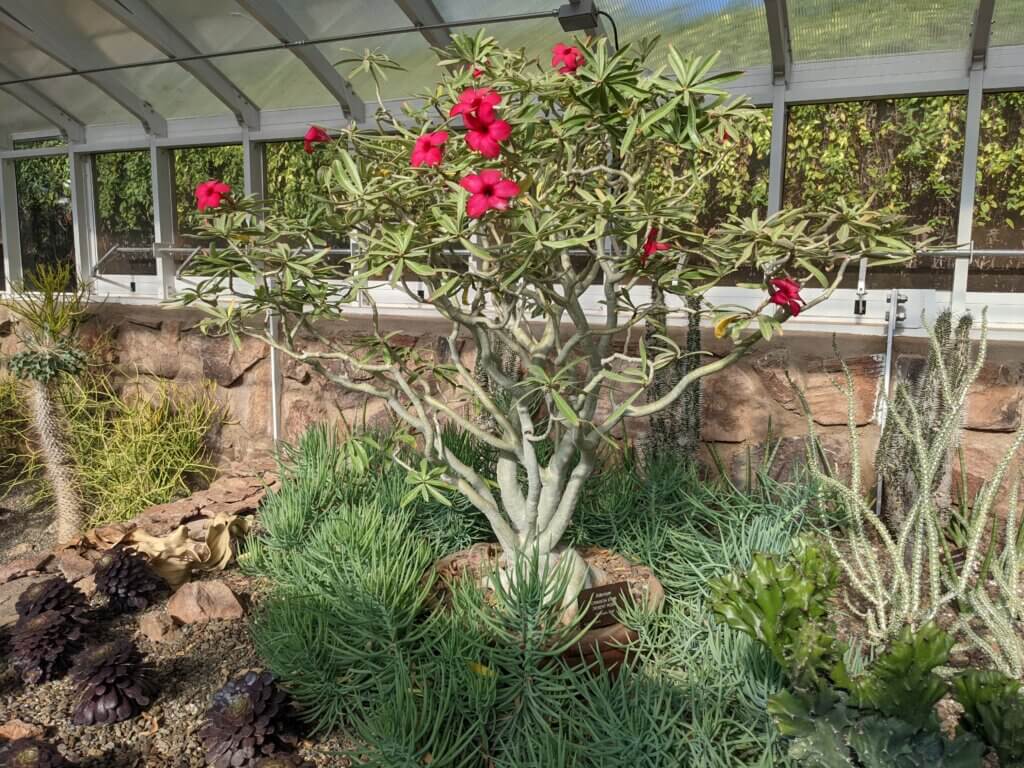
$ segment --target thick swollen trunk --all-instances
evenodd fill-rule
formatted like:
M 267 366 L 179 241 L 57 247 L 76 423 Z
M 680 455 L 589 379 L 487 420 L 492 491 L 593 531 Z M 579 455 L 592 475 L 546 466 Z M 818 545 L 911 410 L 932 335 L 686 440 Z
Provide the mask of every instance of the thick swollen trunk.
M 74 466 L 66 448 L 64 430 L 59 406 L 47 384 L 31 380 L 30 385 L 32 416 L 48 478 L 52 486 L 55 500 L 58 542 L 69 541 L 80 533 L 83 521 L 81 500 L 78 493 Z
M 535 563 L 544 579 L 554 588 L 564 589 L 561 602 L 568 611 L 574 609 L 580 591 L 592 585 L 590 567 L 572 547 L 561 544 L 584 486 L 593 471 L 595 463 L 592 453 L 587 451 L 570 471 L 570 461 L 557 453 L 544 470 L 532 462 L 526 468 L 526 493 L 520 484 L 519 465 L 512 460 L 499 460 L 496 479 L 514 534 L 512 547 L 506 546 L 503 577 L 509 579 L 527 563 Z M 564 450 L 565 454 L 571 456 L 570 450 Z

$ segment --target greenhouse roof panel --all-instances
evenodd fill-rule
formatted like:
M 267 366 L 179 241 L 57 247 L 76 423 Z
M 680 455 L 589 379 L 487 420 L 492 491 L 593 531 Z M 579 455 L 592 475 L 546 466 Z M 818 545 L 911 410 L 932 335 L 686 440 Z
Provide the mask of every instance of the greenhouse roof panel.
M 995 5 L 995 9 L 991 39 L 991 43 L 996 46 L 1024 44 L 1024 0 L 998 0 Z
M 726 69 L 745 68 L 767 65 L 771 57 L 764 5 L 760 0 L 606 0 L 599 5 L 616 20 L 622 43 L 660 35 L 664 43 L 673 45 L 684 56 L 689 54 L 710 55 L 720 51 L 719 67 Z
M 905 0 L 896 4 L 890 0 L 788 0 L 788 10 L 794 61 L 839 59 L 945 50 L 966 49 L 969 45 L 972 21 L 976 5 L 975 0 Z

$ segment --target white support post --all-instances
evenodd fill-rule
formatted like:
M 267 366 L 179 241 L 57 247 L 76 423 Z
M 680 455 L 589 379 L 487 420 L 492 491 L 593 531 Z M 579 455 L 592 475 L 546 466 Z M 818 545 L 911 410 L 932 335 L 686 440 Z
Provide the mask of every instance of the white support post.
M 266 197 L 265 154 L 265 144 L 252 140 L 247 130 L 243 132 L 244 190 L 246 195 L 254 195 L 261 198 Z M 269 350 L 270 374 L 270 392 L 271 414 L 270 433 L 275 446 L 283 439 L 282 423 L 283 363 L 280 352 L 272 345 Z M 267 313 L 267 328 L 269 337 L 277 340 L 280 336 L 280 319 L 275 313 Z M 273 289 L 273 284 L 268 281 L 268 289 Z
M 0 159 L 0 239 L 3 249 L 4 289 L 9 291 L 12 282 L 17 283 L 22 280 L 21 246 L 16 183 L 15 159 Z
M 968 277 L 973 246 L 973 218 L 979 150 L 984 77 L 984 64 L 976 62 L 972 65 L 967 106 L 963 166 L 957 232 L 958 249 L 964 251 L 965 255 L 956 259 L 951 292 L 951 308 L 954 313 L 963 312 L 966 307 L 968 288 Z
M 781 210 L 783 202 L 783 187 L 784 183 L 787 121 L 786 88 L 785 83 L 776 83 L 773 88 L 771 139 L 769 161 L 769 180 L 767 213 L 771 215 Z
M 98 261 L 97 251 L 98 247 L 93 178 L 91 156 L 77 151 L 73 147 L 68 151 L 72 215 L 75 252 L 75 268 L 79 281 L 88 281 L 92 274 L 92 265 Z
M 162 300 L 170 298 L 175 294 L 175 265 L 173 255 L 161 248 L 173 246 L 175 234 L 174 175 L 172 150 L 151 144 L 150 149 L 151 175 L 151 186 L 153 201 L 154 235 L 154 255 Z

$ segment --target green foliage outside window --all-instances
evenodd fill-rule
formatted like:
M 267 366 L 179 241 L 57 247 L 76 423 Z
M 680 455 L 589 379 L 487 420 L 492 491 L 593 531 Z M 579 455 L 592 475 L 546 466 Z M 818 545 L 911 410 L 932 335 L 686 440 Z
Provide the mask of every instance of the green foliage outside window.
M 850 202 L 868 200 L 873 194 L 876 206 L 907 215 L 912 223 L 930 225 L 938 242 L 955 243 L 964 139 L 965 105 L 964 97 L 939 97 L 795 106 L 790 108 L 787 141 L 785 199 L 786 206 L 819 206 L 845 196 Z M 988 203 L 998 205 L 1000 199 L 994 196 Z
M 243 150 L 240 145 L 183 148 L 174 151 L 176 232 L 179 236 L 193 232 L 196 227 L 195 187 L 198 182 L 210 179 L 218 179 L 230 185 L 236 194 L 241 194 L 244 186 Z
M 906 213 L 914 223 L 929 223 L 941 242 L 954 243 L 963 148 L 965 99 L 958 96 L 794 106 L 790 108 L 786 165 L 786 204 L 820 206 L 843 196 L 864 199 L 875 193 L 878 204 Z M 975 238 L 979 247 L 1020 247 L 1024 242 L 1024 93 L 989 93 L 984 98 L 975 213 Z M 708 227 L 729 213 L 743 214 L 767 204 L 771 109 L 760 111 L 751 136 L 709 148 L 708 153 L 730 155 L 726 168 L 706 182 L 699 194 L 705 205 L 698 221 Z M 97 212 L 100 231 L 127 242 L 134 232 L 147 243 L 153 226 L 148 152 L 124 152 L 96 155 Z M 59 224 L 50 211 L 65 208 L 69 196 L 67 158 L 62 155 L 18 160 L 18 190 L 23 225 L 40 252 L 71 253 L 70 220 Z M 175 152 L 177 214 L 180 232 L 191 231 L 195 178 L 222 178 L 240 192 L 244 181 L 240 145 L 185 148 Z M 267 144 L 267 192 L 289 217 L 302 213 L 315 191 L 316 156 L 307 156 L 298 141 Z

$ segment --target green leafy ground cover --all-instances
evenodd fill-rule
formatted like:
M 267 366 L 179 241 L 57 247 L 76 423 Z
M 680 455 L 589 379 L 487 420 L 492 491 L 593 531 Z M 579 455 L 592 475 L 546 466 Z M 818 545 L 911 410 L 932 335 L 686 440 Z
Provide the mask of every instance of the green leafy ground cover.
M 252 627 L 258 650 L 319 731 L 342 729 L 362 745 L 353 752 L 364 764 L 386 766 L 422 765 L 469 766 L 767 766 L 784 764 L 778 738 L 766 712 L 767 699 L 784 683 L 780 668 L 754 640 L 715 621 L 708 604 L 708 580 L 749 564 L 754 551 L 787 552 L 810 493 L 806 485 L 779 486 L 766 479 L 750 494 L 723 483 L 709 483 L 671 459 L 641 469 L 633 457 L 611 462 L 593 481 L 571 532 L 572 543 L 604 546 L 653 566 L 668 593 L 664 610 L 654 615 L 634 608 L 627 619 L 639 632 L 637 664 L 616 676 L 570 670 L 558 657 L 579 627 L 563 627 L 543 598 L 543 588 L 526 576 L 494 604 L 483 601 L 475 587 L 455 591 L 450 611 L 433 610 L 425 575 L 436 558 L 488 537 L 485 519 L 461 501 L 445 496 L 401 504 L 409 489 L 405 471 L 389 461 L 390 439 L 379 435 L 341 441 L 316 427 L 283 455 L 283 487 L 266 499 L 260 515 L 263 532 L 251 540 L 241 560 L 244 570 L 262 580 L 268 592 Z M 484 465 L 492 458 L 465 436 L 449 431 L 445 438 L 468 461 Z

